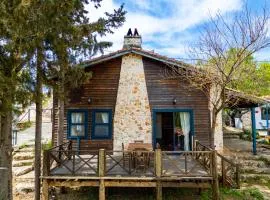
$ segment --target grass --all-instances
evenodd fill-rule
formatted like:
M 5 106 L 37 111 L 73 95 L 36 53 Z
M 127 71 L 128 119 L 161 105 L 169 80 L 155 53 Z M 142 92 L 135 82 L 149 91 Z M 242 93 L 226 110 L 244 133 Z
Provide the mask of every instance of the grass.
M 263 194 L 256 188 L 250 188 L 241 190 L 224 188 L 220 188 L 220 192 L 221 200 L 264 200 Z M 211 190 L 207 190 L 201 194 L 201 200 L 207 200 L 211 199 L 212 194 Z
M 19 148 L 20 150 L 28 147 L 29 145 L 26 143 L 24 143 L 20 145 Z
M 261 161 L 262 161 L 268 166 L 270 166 L 270 160 L 265 157 L 261 156 L 257 159 Z

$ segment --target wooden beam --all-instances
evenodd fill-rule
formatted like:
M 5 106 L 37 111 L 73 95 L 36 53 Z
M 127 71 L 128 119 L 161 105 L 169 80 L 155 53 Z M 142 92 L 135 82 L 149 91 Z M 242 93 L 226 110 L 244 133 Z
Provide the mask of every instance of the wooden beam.
M 76 181 L 76 180 L 59 181 L 55 180 L 57 181 L 52 181 L 50 182 L 50 186 L 63 187 L 87 187 L 85 186 L 94 187 L 98 187 L 99 185 L 99 181 L 89 181 L 85 180 L 81 181 L 80 180 Z
M 108 187 L 156 187 L 156 182 L 144 181 L 105 181 L 105 186 Z
M 211 187 L 211 183 L 210 182 L 206 183 L 202 183 L 190 182 L 162 182 L 162 187 L 166 187 L 181 188 L 209 188 Z
M 99 200 L 105 200 L 106 198 L 105 192 L 106 194 L 105 184 L 104 180 L 100 180 L 99 191 Z
M 161 149 L 156 149 L 155 152 L 155 171 L 156 177 L 161 177 L 162 173 L 162 153 Z
M 157 181 L 156 192 L 156 199 L 158 200 L 162 200 L 162 183 L 159 181 Z
M 213 170 L 212 171 L 213 178 L 212 189 L 213 200 L 218 200 L 220 199 L 219 186 L 218 174 L 217 161 L 217 153 L 215 149 L 212 154 L 212 166 Z
M 105 165 L 106 167 L 105 162 L 105 155 L 106 157 L 105 153 L 105 149 L 101 149 L 99 150 L 98 165 L 98 171 L 99 177 L 101 177 L 105 176 Z
M 49 187 L 48 180 L 44 179 L 42 182 L 42 200 L 49 200 Z

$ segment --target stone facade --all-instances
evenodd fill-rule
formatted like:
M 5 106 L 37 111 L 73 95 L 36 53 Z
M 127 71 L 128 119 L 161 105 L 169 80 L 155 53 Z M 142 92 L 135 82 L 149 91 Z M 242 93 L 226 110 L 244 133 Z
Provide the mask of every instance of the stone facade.
M 216 150 L 221 151 L 223 150 L 223 130 L 222 115 L 222 111 L 220 111 L 217 116 L 215 130 L 215 132 L 213 140 L 213 145 L 214 145 Z M 210 99 L 209 104 L 211 124 L 212 124 L 212 118 L 213 102 L 214 104 L 216 100 L 217 102 L 217 96 L 216 94 L 220 92 L 218 92 L 216 87 L 212 87 L 210 91 Z
M 146 143 L 152 143 L 152 125 L 151 114 L 147 90 L 146 85 L 143 62 L 141 56 L 133 54 L 129 54 L 122 57 L 122 61 L 121 68 L 119 84 L 116 103 L 113 126 L 114 128 L 113 134 L 114 142 L 114 150 L 121 150 L 122 146 L 122 142 L 126 147 L 128 143 L 134 142 L 134 140 L 142 140 Z
M 142 40 L 141 36 L 125 36 L 124 39 L 124 43 L 123 48 L 127 48 L 134 47 L 141 48 Z

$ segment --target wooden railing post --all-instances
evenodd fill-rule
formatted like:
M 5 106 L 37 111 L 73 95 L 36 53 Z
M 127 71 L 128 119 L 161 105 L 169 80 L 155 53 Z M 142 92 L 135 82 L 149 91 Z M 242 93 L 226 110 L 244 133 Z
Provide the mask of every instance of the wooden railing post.
M 106 158 L 105 149 L 101 149 L 99 150 L 98 165 L 98 174 L 100 178 L 99 193 L 99 200 L 104 200 L 106 199 L 105 194 L 105 185 L 104 180 L 105 179 L 101 178 L 105 176 L 106 165 L 105 161 L 106 163 Z
M 240 171 L 238 163 L 236 166 L 236 172 L 235 177 L 236 175 L 235 179 L 236 177 L 236 185 L 237 189 L 240 189 Z
M 49 200 L 49 188 L 48 181 L 46 177 L 50 175 L 50 160 L 49 151 L 47 150 L 46 149 L 43 153 L 43 170 L 42 187 L 42 199 L 45 200 Z
M 216 150 L 213 150 L 212 153 L 212 174 L 213 178 L 212 189 L 213 200 L 217 200 L 221 199 L 218 197 L 220 196 L 219 189 L 218 171 L 217 164 L 217 154 Z
M 162 184 L 160 180 L 159 180 L 162 174 L 162 153 L 161 149 L 156 149 L 155 152 L 155 174 L 157 179 L 156 186 L 156 199 L 158 200 L 162 200 Z
M 193 149 L 193 151 L 197 151 L 197 146 L 198 140 L 194 140 Z
M 221 157 L 221 164 L 222 178 L 222 186 L 224 187 L 226 184 L 226 176 L 225 163 L 224 159 Z
M 51 153 L 47 150 L 44 150 L 43 155 L 43 176 L 49 176 L 50 174 L 50 158 L 49 153 Z

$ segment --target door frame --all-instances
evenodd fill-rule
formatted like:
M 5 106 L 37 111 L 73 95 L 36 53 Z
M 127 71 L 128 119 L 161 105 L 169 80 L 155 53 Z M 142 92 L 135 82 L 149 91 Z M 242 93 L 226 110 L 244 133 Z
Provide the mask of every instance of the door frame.
M 164 108 L 160 109 L 152 109 L 152 145 L 154 150 L 156 147 L 156 121 L 157 119 L 156 114 L 159 113 L 172 112 L 170 113 L 177 112 L 188 112 L 190 115 L 190 123 L 191 135 L 193 138 L 195 134 L 194 123 L 194 114 L 193 109 L 189 108 Z

